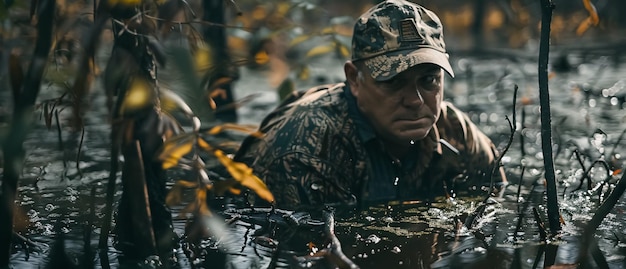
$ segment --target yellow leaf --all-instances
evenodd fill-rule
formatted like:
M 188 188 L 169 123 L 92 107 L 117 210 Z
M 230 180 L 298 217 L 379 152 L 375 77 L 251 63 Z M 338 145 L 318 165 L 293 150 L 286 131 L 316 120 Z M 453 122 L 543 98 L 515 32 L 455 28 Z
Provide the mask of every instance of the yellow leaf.
M 123 115 L 126 114 L 135 112 L 143 109 L 153 105 L 154 102 L 155 92 L 150 84 L 146 80 L 139 78 L 134 78 L 131 83 L 129 88 L 127 90 L 121 105 L 119 113 Z
M 162 165 L 163 169 L 168 169 L 177 165 L 180 159 L 185 155 L 189 153 L 192 149 L 195 141 L 196 135 L 192 133 L 190 134 L 182 134 L 172 138 L 166 141 L 163 146 L 163 150 L 161 152 L 158 157 L 163 163 Z
M 199 213 L 202 215 L 209 215 L 209 210 L 207 204 L 206 195 L 207 197 L 207 192 L 206 188 L 197 188 L 196 191 L 196 197 L 195 201 L 198 206 L 197 208 Z
M 287 46 L 292 47 L 310 39 L 312 37 L 309 35 L 301 35 L 297 37 L 296 37 L 290 41 L 289 45 Z
M 335 48 L 334 44 L 322 44 L 324 45 L 320 45 L 313 48 L 307 52 L 306 57 L 309 58 L 326 54 L 333 51 Z
M 206 132 L 206 134 L 211 135 L 215 135 L 220 133 L 226 130 L 232 130 L 241 132 L 251 134 L 256 136 L 258 132 L 255 127 L 247 125 L 234 124 L 230 123 L 225 123 L 227 124 L 218 125 L 213 127 Z
M 233 187 L 229 188 L 229 190 L 232 194 L 236 195 L 240 195 L 241 194 L 241 190 L 236 188 L 231 188 Z
M 590 20 L 592 19 L 589 17 L 584 20 L 584 21 L 580 23 L 576 30 L 576 34 L 579 36 L 583 35 L 589 28 L 591 24 Z
M 592 25 L 597 26 L 599 23 L 599 17 L 596 8 L 590 0 L 583 0 L 583 2 L 585 9 L 589 12 L 589 16 L 590 22 Z
M 261 50 L 255 54 L 255 63 L 259 65 L 264 65 L 268 63 L 269 61 L 269 56 L 265 50 Z
M 595 7 L 591 2 L 590 0 L 583 0 L 583 3 L 585 8 L 589 13 L 589 17 L 588 17 L 577 26 L 576 33 L 579 37 L 580 36 L 586 32 L 589 28 L 591 26 L 597 26 L 599 23 L 599 17 L 597 11 Z
M 266 8 L 261 5 L 258 5 L 252 12 L 252 18 L 255 20 L 260 20 L 264 19 L 267 15 L 267 13 Z
M 202 138 L 198 138 L 197 143 L 200 148 L 206 151 L 210 151 L 214 148 L 211 145 Z
M 277 15 L 284 17 L 285 17 L 291 8 L 291 4 L 288 2 L 283 2 L 279 3 L 277 8 L 276 11 Z
M 258 196 L 267 201 L 271 203 L 275 202 L 272 194 L 267 187 L 264 182 L 252 173 L 252 169 L 243 163 L 233 161 L 233 160 L 226 156 L 223 152 L 219 150 L 215 150 L 214 153 L 222 165 L 226 167 L 228 171 L 231 175 L 236 180 L 242 185 L 249 189 L 253 190 Z
M 330 27 L 325 27 L 325 28 L 321 30 L 321 34 L 334 34 L 336 32 L 333 26 L 328 26 Z
M 347 46 L 344 45 L 338 42 L 335 44 L 337 45 L 337 49 L 340 55 L 346 58 L 350 56 L 350 51 Z
M 108 0 L 108 5 L 112 7 L 118 5 L 130 7 L 139 5 L 143 1 L 139 0 Z
M 195 188 L 199 185 L 197 184 L 199 183 L 185 180 L 177 180 L 174 186 L 179 186 L 185 188 Z
M 216 82 L 215 85 L 210 86 L 209 89 L 210 92 L 209 97 L 213 99 L 216 97 L 220 97 L 222 99 L 227 99 L 228 95 L 226 91 L 224 89 L 218 88 L 224 85 L 225 84 Z M 231 79 L 229 78 L 228 78 L 229 80 Z

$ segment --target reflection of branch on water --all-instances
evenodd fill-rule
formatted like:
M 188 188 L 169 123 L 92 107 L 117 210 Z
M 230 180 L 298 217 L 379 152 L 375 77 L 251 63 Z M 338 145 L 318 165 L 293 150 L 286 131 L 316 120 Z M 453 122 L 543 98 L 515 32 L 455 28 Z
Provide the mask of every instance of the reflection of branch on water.
M 598 209 L 594 215 L 585 228 L 583 233 L 581 237 L 582 239 L 578 260 L 583 264 L 587 261 L 587 254 L 589 250 L 589 245 L 593 239 L 593 235 L 604 218 L 608 215 L 620 198 L 626 189 L 626 173 L 624 173 L 619 181 L 613 190 L 607 198 Z
M 334 213 L 328 210 L 324 210 L 325 227 L 325 231 L 327 240 L 330 241 L 328 254 L 325 255 L 328 260 L 336 267 L 343 269 L 355 269 L 360 267 L 355 264 L 348 258 L 345 255 L 342 251 L 340 242 L 336 236 L 334 232 L 335 221 L 334 220 Z

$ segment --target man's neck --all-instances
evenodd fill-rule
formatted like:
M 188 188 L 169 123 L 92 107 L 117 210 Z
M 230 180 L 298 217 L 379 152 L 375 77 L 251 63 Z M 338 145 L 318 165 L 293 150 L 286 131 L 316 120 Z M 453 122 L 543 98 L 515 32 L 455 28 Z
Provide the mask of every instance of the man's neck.
M 396 159 L 400 160 L 404 158 L 409 152 L 410 150 L 416 146 L 419 142 L 420 141 L 401 143 L 385 141 L 382 141 L 383 146 L 385 150 L 386 151 L 393 157 Z

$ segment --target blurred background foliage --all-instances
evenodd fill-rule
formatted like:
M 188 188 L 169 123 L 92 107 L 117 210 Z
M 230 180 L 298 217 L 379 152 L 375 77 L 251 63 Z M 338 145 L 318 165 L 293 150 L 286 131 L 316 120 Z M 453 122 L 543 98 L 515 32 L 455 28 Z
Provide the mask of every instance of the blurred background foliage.
M 317 56 L 333 53 L 340 59 L 348 59 L 350 54 L 350 39 L 353 23 L 357 16 L 379 1 L 355 0 L 336 1 L 324 0 L 227 0 L 225 12 L 227 44 L 232 61 L 238 66 L 268 70 L 268 80 L 272 87 L 278 87 L 291 73 L 297 78 L 305 80 L 311 77 L 306 63 Z M 475 0 L 471 1 L 433 0 L 415 1 L 436 12 L 443 21 L 448 48 L 452 51 L 469 51 L 500 48 L 521 49 L 534 49 L 538 43 L 540 14 L 539 2 L 527 0 Z M 555 8 L 552 24 L 552 46 L 609 46 L 615 43 L 623 43 L 626 18 L 620 15 L 626 8 L 626 2 L 617 0 L 554 0 Z M 80 43 L 93 19 L 93 2 L 85 0 L 58 0 L 58 6 L 52 65 L 48 68 L 46 78 L 51 83 L 62 84 L 76 72 L 75 65 L 70 64 L 81 50 Z M 0 32 L 4 59 L 11 53 L 29 53 L 35 37 L 31 1 L 2 0 L 0 14 L 1 25 Z M 161 27 L 160 41 L 181 39 L 171 37 L 182 36 L 200 39 L 200 27 L 208 24 L 202 21 L 201 0 L 161 0 L 155 2 L 160 6 L 159 15 L 169 27 Z M 104 44 L 112 42 L 111 30 L 106 30 L 101 39 Z M 7 68 L 3 63 L 3 71 Z

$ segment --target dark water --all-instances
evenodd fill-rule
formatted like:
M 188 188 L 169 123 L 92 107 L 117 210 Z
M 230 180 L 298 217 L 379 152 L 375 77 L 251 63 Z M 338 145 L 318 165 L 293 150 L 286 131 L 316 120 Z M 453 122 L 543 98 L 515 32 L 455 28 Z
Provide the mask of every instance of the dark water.
M 482 205 L 483 197 L 444 199 L 428 204 L 382 206 L 348 216 L 338 216 L 335 232 L 347 257 L 362 268 L 536 268 L 544 266 L 544 253 L 553 254 L 555 264 L 571 264 L 576 262 L 579 248 L 579 237 L 586 222 L 591 219 L 602 198 L 609 194 L 606 189 L 593 192 L 573 191 L 579 185 L 583 170 L 573 154 L 574 149 L 581 151 L 586 168 L 599 157 L 608 160 L 613 156 L 617 168 L 624 167 L 623 155 L 626 151 L 619 137 L 624 127 L 624 110 L 620 106 L 619 95 L 626 95 L 626 69 L 601 54 L 588 56 L 572 55 L 571 60 L 575 68 L 573 72 L 556 74 L 550 82 L 559 200 L 564 223 L 562 234 L 547 245 L 541 244 L 538 226 L 530 211 L 534 207 L 547 222 L 542 182 L 543 164 L 541 153 L 536 64 L 532 62 L 488 59 L 484 57 L 459 58 L 456 62 L 457 79 L 447 82 L 445 97 L 469 113 L 473 120 L 492 138 L 499 148 L 504 148 L 510 134 L 505 115 L 512 119 L 513 84 L 519 85 L 517 117 L 519 123 L 522 108 L 526 113 L 524 130 L 518 122 L 515 139 L 503 161 L 511 183 L 502 195 L 491 200 L 468 229 L 460 225 Z M 26 141 L 27 156 L 23 179 L 20 184 L 19 210 L 15 229 L 37 243 L 36 252 L 28 254 L 18 246 L 11 262 L 12 268 L 44 268 L 55 237 L 64 234 L 66 252 L 71 261 L 78 262 L 83 251 L 83 233 L 91 204 L 95 207 L 95 222 L 90 246 L 96 247 L 103 207 L 110 155 L 108 151 L 109 129 L 105 114 L 101 93 L 97 90 L 93 97 L 94 111 L 90 112 L 85 129 L 85 140 L 79 162 L 80 174 L 76 168 L 76 147 L 81 135 L 63 127 L 64 150 L 60 150 L 56 130 L 47 131 L 42 120 Z M 272 261 L 274 245 L 255 237 L 251 230 L 258 228 L 240 220 L 230 227 L 230 236 L 239 251 L 230 250 L 228 257 L 230 268 L 267 268 Z M 596 232 L 599 247 L 610 268 L 623 268 L 626 254 L 624 201 L 620 201 Z M 264 114 L 276 104 L 276 93 L 267 85 L 265 72 L 243 70 L 242 79 L 237 85 L 239 96 L 260 92 L 259 97 L 239 110 L 242 123 L 258 123 Z M 342 80 L 340 61 L 327 59 L 313 65 L 313 75 L 320 81 L 332 82 Z M 278 256 L 278 268 L 292 264 L 294 256 L 305 257 L 311 250 L 304 241 L 292 251 Z M 180 267 L 212 267 L 185 260 L 182 250 L 178 250 Z M 595 184 L 605 179 L 606 171 L 599 166 L 590 172 Z M 322 261 L 310 259 L 300 259 L 299 266 L 326 267 Z M 106 253 L 113 268 L 119 267 L 116 251 L 112 248 Z M 175 225 L 179 234 L 183 233 L 185 219 L 176 216 Z M 519 200 L 517 194 L 522 164 L 526 167 Z M 526 200 L 529 206 L 522 213 L 521 229 L 517 230 L 519 213 Z M 101 259 L 96 254 L 94 261 L 96 267 L 101 268 Z M 524 138 L 524 156 L 520 144 L 520 133 Z M 316 82 L 300 82 L 302 88 Z M 317 249 L 325 248 L 320 240 Z M 613 183 L 619 178 L 619 174 L 612 178 Z M 522 98 L 527 105 L 521 107 Z M 90 194 L 95 187 L 95 197 Z

